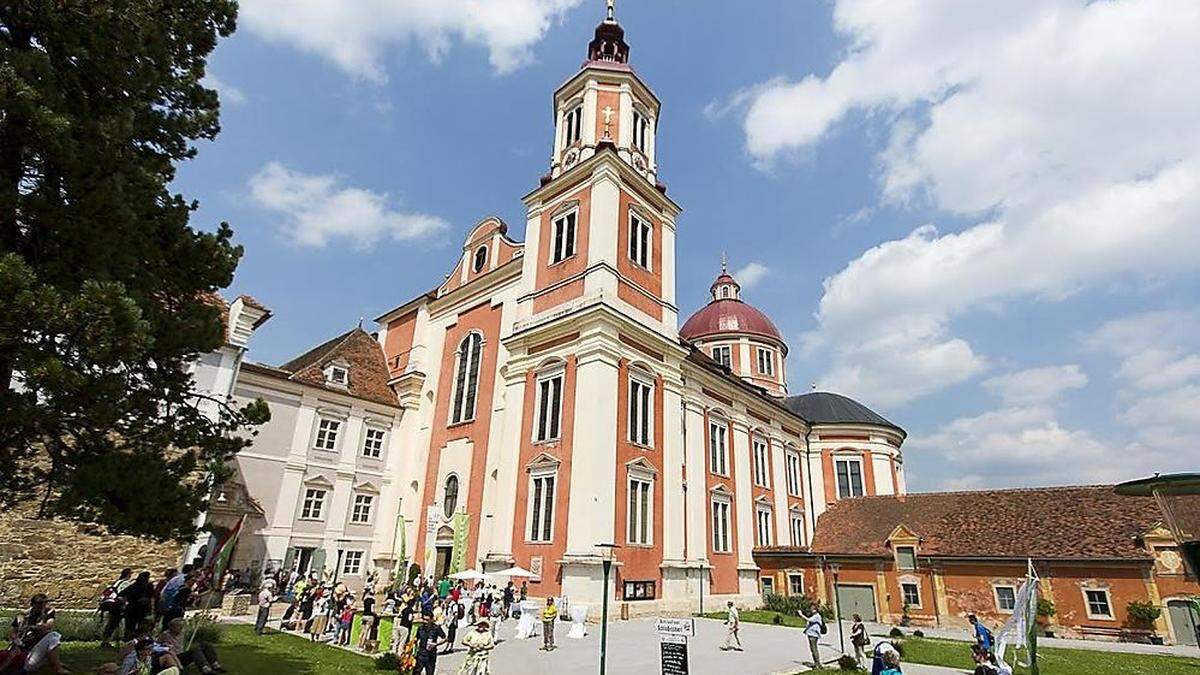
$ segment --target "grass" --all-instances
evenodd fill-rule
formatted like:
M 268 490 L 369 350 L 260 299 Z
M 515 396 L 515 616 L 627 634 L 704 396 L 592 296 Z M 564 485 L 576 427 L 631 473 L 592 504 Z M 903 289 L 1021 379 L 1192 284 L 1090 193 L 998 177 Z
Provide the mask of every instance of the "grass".
M 272 631 L 262 636 L 255 635 L 250 625 L 224 625 L 220 641 L 216 646 L 222 664 L 233 674 L 278 674 L 313 675 L 331 673 L 346 675 L 361 675 L 380 673 L 374 666 L 372 658 L 323 645 L 298 636 Z M 116 650 L 102 650 L 97 642 L 66 642 L 60 647 L 64 664 L 75 673 L 90 672 L 104 663 L 114 661 Z
M 1121 653 L 1063 648 L 1042 648 L 1038 650 L 1040 672 L 1049 675 L 1200 675 L 1200 659 L 1158 655 Z M 950 667 L 970 672 L 974 667 L 968 643 L 961 641 L 909 637 L 903 638 L 904 662 Z M 772 625 L 776 616 L 782 617 L 780 625 L 803 628 L 806 622 L 802 617 L 785 615 L 767 610 L 749 610 L 741 613 L 741 619 L 746 622 Z M 726 612 L 710 612 L 703 617 L 724 620 Z M 1014 675 L 1028 675 L 1028 669 L 1018 666 Z M 828 669 L 813 672 L 843 672 Z

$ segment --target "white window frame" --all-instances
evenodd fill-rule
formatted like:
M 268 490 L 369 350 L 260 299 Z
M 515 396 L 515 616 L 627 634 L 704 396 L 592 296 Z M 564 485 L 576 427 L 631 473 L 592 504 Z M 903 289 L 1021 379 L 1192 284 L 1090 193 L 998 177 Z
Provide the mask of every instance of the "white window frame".
M 351 524 L 358 525 L 370 525 L 373 521 L 375 498 L 373 494 L 359 492 L 354 494 L 350 520 Z
M 798 512 L 794 511 L 789 514 L 789 530 L 791 545 L 796 546 L 803 546 L 804 536 L 804 522 L 803 515 Z
M 565 396 L 565 368 L 558 367 L 539 374 L 535 380 L 535 389 L 533 437 L 533 443 L 547 443 L 560 441 L 562 433 L 562 420 L 563 404 Z M 551 399 L 547 404 L 547 408 L 543 412 L 543 400 L 546 394 L 554 394 L 552 380 L 559 380 L 557 400 Z
M 710 500 L 710 507 L 711 511 L 710 526 L 711 545 L 714 553 L 732 553 L 731 539 L 732 517 L 732 502 L 729 498 L 722 496 L 713 496 Z
M 801 459 L 799 453 L 789 449 L 785 451 L 785 470 L 788 496 L 802 497 L 800 490 L 801 480 Z
M 759 374 L 774 378 L 775 375 L 774 360 L 774 355 L 773 351 L 765 347 L 756 347 L 756 353 L 758 370 Z
M 1115 617 L 1113 609 L 1111 593 L 1109 589 L 1086 586 L 1081 588 L 1086 613 L 1089 619 L 1098 620 L 1115 621 Z M 1108 610 L 1108 614 L 1097 614 L 1093 612 L 1090 600 L 1088 596 L 1088 592 L 1095 593 L 1102 593 Z
M 328 489 L 323 487 L 305 487 L 305 492 L 302 500 L 299 518 L 301 520 L 319 522 L 324 520 L 324 509 L 325 501 L 328 495 Z
M 913 581 L 901 581 L 900 585 L 902 605 L 906 605 L 911 608 L 920 609 L 922 608 L 920 583 Z M 906 587 L 910 586 L 915 588 L 917 603 L 909 603 L 906 592 Z
M 723 418 L 711 417 L 709 421 L 709 471 L 716 475 L 729 477 L 729 429 L 728 424 Z
M 1012 614 L 1015 608 L 1017 588 L 1013 585 L 1009 584 L 993 584 L 993 593 L 997 610 L 1000 613 Z M 1012 606 L 1006 609 L 1001 601 L 1000 592 L 1001 588 L 1011 592 L 1012 598 Z
M 322 416 L 318 418 L 315 437 L 313 444 L 313 448 L 327 452 L 336 452 L 341 429 L 344 421 L 331 417 Z
M 551 220 L 549 243 L 549 253 L 548 264 L 553 265 L 558 264 L 575 256 L 579 222 L 579 207 L 574 207 L 554 216 Z
M 759 487 L 770 488 L 770 474 L 769 467 L 770 455 L 768 443 L 766 439 L 756 435 L 751 435 L 752 464 L 752 472 L 754 484 Z
M 645 447 L 653 447 L 655 438 L 654 417 L 655 397 L 656 393 L 653 379 L 632 369 L 629 376 L 627 435 L 629 442 Z
M 804 595 L 804 578 L 802 572 L 788 572 L 786 576 L 788 584 L 787 588 L 789 595 Z M 793 584 L 794 580 L 799 580 L 799 590 L 794 589 Z
M 566 111 L 564 115 L 564 149 L 571 146 L 582 139 L 582 126 L 583 104 L 579 103 Z
M 481 382 L 485 340 L 478 331 L 471 331 L 461 339 L 455 350 L 455 358 L 452 385 L 450 425 L 469 423 L 475 420 Z
M 732 345 L 718 345 L 713 347 L 712 352 L 712 357 L 714 361 L 728 368 L 732 368 Z
M 652 271 L 653 227 L 649 220 L 632 208 L 629 210 L 628 235 L 628 255 L 631 262 L 648 271 Z
M 633 147 L 644 154 L 648 154 L 648 141 L 650 133 L 650 125 L 649 118 L 634 106 L 632 118 L 632 141 Z
M 343 553 L 341 574 L 344 576 L 362 576 L 365 557 L 365 551 L 361 550 L 345 550 Z M 355 561 L 352 569 L 351 565 L 351 561 Z
M 344 387 L 348 386 L 349 380 L 349 370 L 344 366 L 331 364 L 326 371 L 326 382 L 335 386 Z
M 556 515 L 555 502 L 558 496 L 559 489 L 557 469 L 543 469 L 530 473 L 528 489 L 528 513 L 526 519 L 526 541 L 530 543 L 549 543 L 553 541 Z M 540 504 L 537 498 L 537 482 L 550 480 L 551 489 L 548 493 L 544 486 L 540 493 Z
M 764 506 L 757 506 L 755 509 L 755 533 L 756 545 L 760 547 L 772 546 L 773 513 L 771 508 Z
M 637 472 L 631 471 L 627 480 L 627 496 L 629 497 L 626 518 L 627 522 L 626 543 L 632 546 L 653 546 L 654 540 L 654 483 L 653 476 L 643 472 Z
M 485 244 L 477 247 L 472 254 L 471 270 L 475 273 L 481 273 L 487 266 L 489 255 L 489 246 Z
M 865 474 L 863 470 L 863 461 L 861 457 L 851 456 L 839 456 L 835 455 L 834 460 L 835 478 L 837 494 L 839 499 L 861 497 L 867 494 L 865 482 Z M 847 490 L 848 494 L 843 494 L 840 472 L 838 470 L 838 465 L 842 463 L 855 464 L 858 466 L 858 476 L 859 480 L 860 494 L 853 494 L 853 474 L 847 468 Z
M 387 430 L 378 427 L 367 425 L 364 430 L 364 438 L 362 450 L 362 456 L 372 459 L 381 459 L 384 445 L 386 444 Z

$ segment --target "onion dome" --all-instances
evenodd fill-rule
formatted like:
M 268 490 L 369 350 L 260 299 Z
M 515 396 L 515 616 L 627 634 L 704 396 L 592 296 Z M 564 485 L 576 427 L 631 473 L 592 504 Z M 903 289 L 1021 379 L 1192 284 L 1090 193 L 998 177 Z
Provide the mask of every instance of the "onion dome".
M 629 60 L 629 46 L 625 41 L 623 28 L 617 23 L 615 16 L 614 1 L 610 0 L 608 3 L 606 19 L 597 26 L 594 38 L 588 45 L 588 62 L 602 61 L 623 64 L 627 64 Z
M 695 342 L 711 336 L 738 334 L 757 336 L 779 343 L 786 355 L 787 347 L 779 330 L 763 312 L 741 300 L 739 284 L 728 272 L 724 263 L 721 274 L 717 277 L 710 288 L 711 302 L 690 317 L 680 330 L 680 335 L 687 340 Z

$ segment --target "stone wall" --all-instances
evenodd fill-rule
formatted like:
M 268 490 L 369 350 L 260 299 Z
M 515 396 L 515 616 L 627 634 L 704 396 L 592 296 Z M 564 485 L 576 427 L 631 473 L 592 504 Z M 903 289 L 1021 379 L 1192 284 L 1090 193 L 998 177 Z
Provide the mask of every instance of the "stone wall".
M 94 608 L 104 587 L 113 581 L 123 567 L 132 567 L 134 571 L 149 570 L 156 582 L 164 568 L 177 566 L 183 548 L 173 543 L 159 543 L 134 537 L 109 535 L 100 526 L 24 517 L 20 514 L 0 514 L 0 608 L 25 606 L 30 596 L 39 592 L 47 593 L 58 608 Z

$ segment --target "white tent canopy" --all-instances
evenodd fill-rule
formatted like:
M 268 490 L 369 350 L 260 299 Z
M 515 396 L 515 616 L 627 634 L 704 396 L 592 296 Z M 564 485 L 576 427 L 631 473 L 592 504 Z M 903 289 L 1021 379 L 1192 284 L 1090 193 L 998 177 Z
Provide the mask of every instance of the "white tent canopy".
M 477 570 L 466 570 L 449 576 L 449 579 L 469 581 L 479 581 L 485 579 L 485 575 Z
M 490 573 L 490 576 L 517 578 L 532 578 L 536 577 L 533 573 L 518 566 L 514 566 L 514 567 L 501 571 Z

